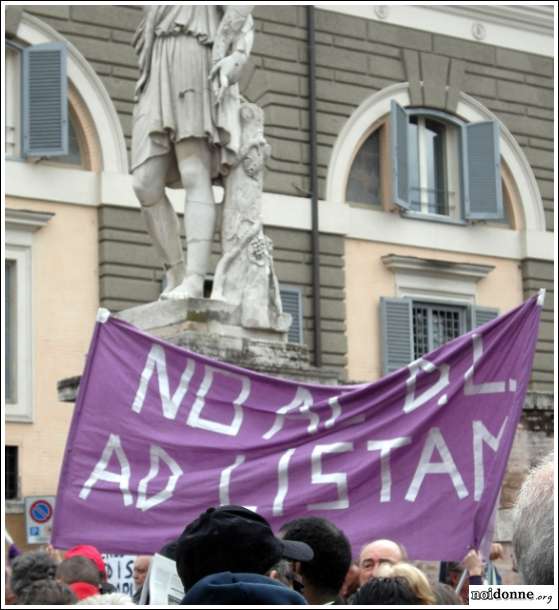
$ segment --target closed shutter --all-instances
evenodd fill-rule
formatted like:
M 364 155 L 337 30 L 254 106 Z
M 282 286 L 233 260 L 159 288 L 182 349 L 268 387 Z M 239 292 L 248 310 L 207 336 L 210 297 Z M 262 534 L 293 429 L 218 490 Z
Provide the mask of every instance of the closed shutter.
M 23 102 L 22 106 L 23 122 L 23 156 L 60 156 L 68 154 L 68 113 L 66 63 L 66 46 L 61 43 L 49 43 L 25 48 L 22 53 L 23 63 Z
M 292 322 L 288 332 L 288 342 L 293 343 L 303 343 L 303 319 L 301 290 L 296 288 L 280 288 L 280 295 L 283 311 L 292 315 Z
M 393 185 L 393 199 L 395 204 L 405 209 L 410 209 L 409 161 L 408 142 L 408 116 L 406 110 L 393 100 L 391 102 L 391 121 L 390 123 L 391 135 Z
M 464 162 L 465 190 L 464 205 L 466 218 L 470 219 L 499 220 L 503 218 L 503 208 L 501 182 L 499 139 L 499 125 L 493 121 L 468 124 L 464 126 L 465 155 Z
M 381 298 L 380 305 L 382 336 L 383 362 L 384 375 L 408 365 L 414 359 L 413 348 L 412 303 L 405 299 Z
M 498 309 L 482 307 L 475 306 L 471 306 L 470 313 L 470 321 L 472 330 L 498 317 L 499 313 Z

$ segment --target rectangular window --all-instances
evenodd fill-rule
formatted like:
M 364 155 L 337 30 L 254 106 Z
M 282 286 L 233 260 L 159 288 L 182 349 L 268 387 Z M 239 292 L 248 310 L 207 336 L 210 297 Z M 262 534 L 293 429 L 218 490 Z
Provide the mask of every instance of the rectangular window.
M 426 157 L 427 167 L 427 191 L 428 209 L 429 213 L 442 214 L 448 214 L 447 203 L 447 195 L 445 187 L 445 155 L 444 151 L 445 135 L 445 126 L 441 123 L 430 120 L 425 120 Z
M 18 479 L 19 478 L 18 471 L 18 446 L 5 446 L 5 500 L 15 500 L 19 498 Z
M 503 217 L 498 123 L 491 121 L 466 123 L 452 115 L 439 111 L 426 108 L 403 108 L 392 99 L 390 119 L 393 185 L 392 201 L 412 217 L 425 217 L 442 221 L 461 223 L 465 220 L 496 220 Z
M 394 298 L 380 297 L 380 315 L 382 339 L 383 371 L 387 374 L 406 366 L 411 362 L 472 329 L 492 320 L 500 314 L 497 309 L 465 304 L 459 304 L 427 302 L 410 298 Z
M 42 212 L 5 208 L 5 266 L 6 288 L 4 305 L 5 309 L 4 318 L 6 333 L 6 358 L 3 366 L 6 378 L 4 393 L 5 399 L 5 417 L 7 421 L 33 422 L 33 407 L 34 385 L 33 364 L 34 360 L 33 343 L 32 290 L 32 254 L 33 234 L 47 224 L 55 214 L 48 212 Z
M 4 392 L 5 404 L 5 416 L 8 421 L 32 421 L 32 389 L 33 385 L 32 370 L 31 265 L 31 248 L 25 245 L 14 245 L 15 235 L 7 231 L 7 242 L 5 250 L 5 284 L 4 307 L 5 341 L 5 358 L 3 363 L 5 376 Z
M 420 212 L 432 214 L 448 215 L 448 195 L 446 183 L 447 170 L 445 144 L 450 127 L 439 121 L 431 120 L 421 116 L 410 116 L 408 128 L 410 159 L 409 173 L 410 177 L 410 209 Z
M 423 355 L 458 337 L 466 332 L 466 309 L 462 307 L 445 306 L 414 302 L 412 308 L 413 332 L 414 357 L 418 358 Z

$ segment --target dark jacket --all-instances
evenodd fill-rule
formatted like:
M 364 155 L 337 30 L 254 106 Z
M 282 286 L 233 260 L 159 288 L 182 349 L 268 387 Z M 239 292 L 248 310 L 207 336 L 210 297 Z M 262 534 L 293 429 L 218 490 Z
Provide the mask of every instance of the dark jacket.
M 224 572 L 208 576 L 197 582 L 186 594 L 180 605 L 302 605 L 306 604 L 305 599 L 299 594 L 278 581 L 256 574 Z

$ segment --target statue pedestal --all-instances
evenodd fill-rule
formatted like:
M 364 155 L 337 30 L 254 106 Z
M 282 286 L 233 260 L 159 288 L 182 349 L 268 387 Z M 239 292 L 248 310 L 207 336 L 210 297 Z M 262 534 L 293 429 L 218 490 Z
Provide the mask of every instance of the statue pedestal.
M 287 333 L 270 329 L 251 329 L 240 326 L 235 307 L 217 300 L 192 298 L 183 300 L 163 300 L 127 309 L 117 313 L 115 317 L 130 323 L 146 333 L 211 358 L 262 373 L 305 383 L 335 385 L 341 382 L 336 372 L 317 368 L 311 365 L 308 346 L 287 342 Z M 59 401 L 75 402 L 80 377 L 72 377 L 58 382 Z
M 319 369 L 310 365 L 308 346 L 287 342 L 287 333 L 271 329 L 247 328 L 241 326 L 237 308 L 225 302 L 208 299 L 191 299 L 178 301 L 159 301 L 121 311 L 115 316 L 132 324 L 141 330 L 174 344 L 215 359 L 259 372 L 305 382 L 327 384 L 335 384 L 339 381 L 336 372 Z

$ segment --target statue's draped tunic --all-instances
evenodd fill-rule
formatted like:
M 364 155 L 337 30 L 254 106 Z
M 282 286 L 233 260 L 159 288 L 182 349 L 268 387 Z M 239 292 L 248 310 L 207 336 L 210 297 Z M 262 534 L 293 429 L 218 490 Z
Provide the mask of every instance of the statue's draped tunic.
M 134 108 L 132 143 L 132 171 L 152 157 L 170 154 L 174 156 L 174 143 L 184 139 L 195 138 L 205 139 L 209 144 L 212 155 L 212 178 L 225 174 L 233 162 L 239 146 L 239 96 L 237 84 L 229 87 L 222 101 L 217 106 L 209 75 L 212 65 L 212 49 L 222 14 L 222 7 L 214 5 L 162 5 L 146 7 L 146 15 L 135 35 L 135 46 L 138 53 L 151 37 L 153 44 L 147 65 L 141 66 L 142 71 L 148 70 L 147 81 L 139 95 Z M 171 164 L 167 182 L 170 187 L 177 184 L 178 176 L 176 162 Z

